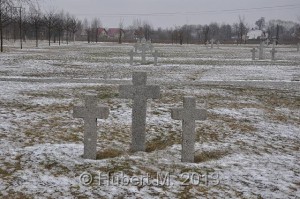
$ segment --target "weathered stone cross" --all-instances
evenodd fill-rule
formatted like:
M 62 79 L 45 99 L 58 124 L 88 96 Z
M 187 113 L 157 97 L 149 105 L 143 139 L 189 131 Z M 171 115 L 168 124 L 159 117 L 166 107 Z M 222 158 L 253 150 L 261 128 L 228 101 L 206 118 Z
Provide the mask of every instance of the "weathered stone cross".
M 178 120 L 182 120 L 182 126 L 183 130 L 182 137 L 182 154 L 181 161 L 184 162 L 194 162 L 195 142 L 195 120 L 204 120 L 207 118 L 207 114 L 206 110 L 202 109 L 196 109 L 196 102 L 194 97 L 184 97 L 183 102 L 183 108 L 175 108 L 171 110 L 171 115 L 172 119 Z
M 85 105 L 82 107 L 74 107 L 73 112 L 73 117 L 76 118 L 83 118 L 84 120 L 84 153 L 83 158 L 88 159 L 96 159 L 97 149 L 96 151 L 97 141 L 97 118 L 100 119 L 106 119 L 109 115 L 109 108 L 106 106 L 97 106 L 97 95 L 86 95 L 85 98 Z
M 259 49 L 259 60 L 263 60 L 264 58 L 264 43 L 265 42 L 261 41 Z
M 272 50 L 270 51 L 272 55 L 271 58 L 271 60 L 275 60 L 275 53 L 276 53 L 278 52 L 274 49 L 276 48 L 272 48 Z
M 208 48 L 209 41 L 207 40 L 205 43 L 206 48 Z
M 130 65 L 133 65 L 133 57 L 134 53 L 132 49 L 129 53 L 130 59 Z
M 140 44 L 139 43 L 135 43 L 134 47 L 135 51 L 136 54 L 138 49 L 138 48 Z
M 214 39 L 212 39 L 210 40 L 211 44 L 211 48 L 213 48 L 214 44 Z
M 146 85 L 147 77 L 147 72 L 133 72 L 132 81 L 134 85 L 120 85 L 119 90 L 119 97 L 127 99 L 133 99 L 132 118 L 132 136 L 131 151 L 134 152 L 141 151 L 145 151 L 145 141 L 146 121 L 147 99 L 156 99 L 160 97 L 160 90 L 159 86 L 153 85 Z
M 145 64 L 146 62 L 146 45 L 144 42 L 142 45 L 142 53 L 141 54 L 142 64 Z
M 153 52 L 154 60 L 154 65 L 157 66 L 158 55 L 159 55 L 158 51 L 156 49 L 154 53 Z
M 149 49 L 152 54 L 153 52 L 153 46 L 150 40 L 149 39 L 146 43 L 148 48 L 148 51 Z
M 256 55 L 255 57 L 255 55 L 257 51 L 256 48 L 254 48 L 251 50 L 252 54 L 252 60 L 255 60 Z
M 275 48 L 276 44 L 276 40 L 273 40 L 272 47 L 273 48 Z

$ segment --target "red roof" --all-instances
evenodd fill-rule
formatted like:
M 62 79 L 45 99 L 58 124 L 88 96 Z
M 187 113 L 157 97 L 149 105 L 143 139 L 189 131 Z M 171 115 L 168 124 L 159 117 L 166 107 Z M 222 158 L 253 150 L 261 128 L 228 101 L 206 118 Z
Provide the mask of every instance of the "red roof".
M 107 32 L 105 28 L 98 28 L 98 33 L 99 35 L 103 33 L 106 33 L 107 35 Z
M 118 28 L 109 28 L 107 32 L 108 36 L 111 37 L 116 37 L 114 36 L 119 35 L 120 31 L 120 30 L 124 32 L 122 29 Z

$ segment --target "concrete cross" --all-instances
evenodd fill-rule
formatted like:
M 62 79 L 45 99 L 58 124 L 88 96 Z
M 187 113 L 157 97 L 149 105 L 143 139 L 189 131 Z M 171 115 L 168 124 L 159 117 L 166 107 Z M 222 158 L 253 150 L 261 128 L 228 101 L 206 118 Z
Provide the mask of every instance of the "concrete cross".
M 86 95 L 85 98 L 85 105 L 81 107 L 74 107 L 73 112 L 73 117 L 76 118 L 83 118 L 84 122 L 84 153 L 83 158 L 88 159 L 96 159 L 96 155 L 97 151 L 96 149 L 97 143 L 97 118 L 100 119 L 104 119 L 108 118 L 109 114 L 109 108 L 106 106 L 97 106 L 97 95 Z
M 142 51 L 141 56 L 142 64 L 145 64 L 146 62 L 146 45 L 144 42 L 142 45 Z
M 120 98 L 131 99 L 133 100 L 132 115 L 132 136 L 131 151 L 134 152 L 141 151 L 145 151 L 145 141 L 146 121 L 147 99 L 156 99 L 160 98 L 160 90 L 159 86 L 153 85 L 146 85 L 147 77 L 147 72 L 133 72 L 132 81 L 134 85 L 119 85 L 119 94 Z
M 147 47 L 146 45 L 148 51 L 149 49 L 152 54 L 153 52 L 153 46 L 150 40 L 149 39 L 146 43 Z
M 213 48 L 214 43 L 214 39 L 212 39 L 210 40 L 211 44 L 211 48 Z
M 137 42 L 134 46 L 135 52 L 136 54 L 139 46 L 139 45 Z
M 272 44 L 272 48 L 275 48 L 276 44 L 276 40 L 274 39 Z
M 133 59 L 134 53 L 132 49 L 129 53 L 130 59 L 130 65 L 133 65 Z
M 270 51 L 272 55 L 271 58 L 271 60 L 275 60 L 275 53 L 276 53 L 278 52 L 274 49 L 276 48 L 272 48 L 272 50 Z
M 151 53 L 153 52 L 153 48 L 154 48 L 152 44 L 150 42 L 149 46 Z
M 205 43 L 206 48 L 208 48 L 209 41 L 207 40 Z
M 259 60 L 263 60 L 264 58 L 264 43 L 263 40 L 260 44 L 259 51 Z
M 183 102 L 183 108 L 175 108 L 171 110 L 171 115 L 172 119 L 178 120 L 182 120 L 182 126 L 183 130 L 182 137 L 182 152 L 181 161 L 184 162 L 194 162 L 194 157 L 195 147 L 194 149 L 195 141 L 195 120 L 204 120 L 207 118 L 207 114 L 206 110 L 202 109 L 196 109 L 196 102 L 194 97 L 184 97 Z
M 256 55 L 255 57 L 255 55 L 257 51 L 254 47 L 251 51 L 252 53 L 252 60 L 255 60 Z
M 142 38 L 141 42 L 142 44 L 146 44 L 147 40 L 144 38 Z
M 153 52 L 154 60 L 154 65 L 157 66 L 157 62 L 159 54 L 157 50 L 155 50 L 154 54 Z

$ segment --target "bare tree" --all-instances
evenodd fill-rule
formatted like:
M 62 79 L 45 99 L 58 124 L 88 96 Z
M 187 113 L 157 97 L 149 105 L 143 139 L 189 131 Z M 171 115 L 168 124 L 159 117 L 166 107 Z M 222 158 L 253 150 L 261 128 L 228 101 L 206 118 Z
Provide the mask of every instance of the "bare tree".
M 218 40 L 219 38 L 220 29 L 218 24 L 216 23 L 211 23 L 209 26 L 209 34 L 211 39 L 213 39 Z
M 220 28 L 220 40 L 226 41 L 231 40 L 232 34 L 232 28 L 231 26 L 227 24 L 226 26 L 226 24 L 222 24 Z
M 39 5 L 35 6 L 33 6 L 33 5 L 29 7 L 29 20 L 31 27 L 33 27 L 35 35 L 36 45 L 36 47 L 38 47 L 39 33 L 39 31 L 41 27 L 43 22 L 42 21 L 42 13 L 41 13 Z
M 95 40 L 96 44 L 98 42 L 99 32 L 99 27 L 101 26 L 101 22 L 99 18 L 95 18 L 92 20 L 91 29 L 92 27 L 92 31 L 94 35 Z
M 13 23 L 13 17 L 15 13 L 14 11 L 14 7 L 15 9 L 17 5 L 20 10 L 21 13 L 22 7 L 23 3 L 24 4 L 28 5 L 31 4 L 31 0 L 0 0 L 0 44 L 0 51 L 3 52 L 3 31 L 5 27 L 9 26 L 12 21 Z M 19 30 L 22 31 L 22 27 L 21 20 L 20 21 L 20 26 Z M 21 19 L 21 14 L 20 17 Z
M 71 30 L 72 22 L 72 18 L 68 12 L 64 18 L 64 29 L 66 32 L 66 41 L 68 45 L 69 42 L 69 37 Z
M 44 17 L 45 24 L 48 32 L 48 36 L 49 46 L 51 45 L 51 37 L 57 21 L 57 17 L 54 10 L 51 10 L 47 12 Z
M 246 37 L 248 30 L 248 29 L 245 23 L 245 18 L 240 16 L 239 17 L 239 33 L 238 37 L 241 45 L 243 43 L 243 39 L 245 44 L 246 42 Z
M 59 45 L 61 44 L 62 37 L 64 33 L 65 23 L 65 16 L 64 11 L 61 11 L 60 13 L 55 16 L 55 21 L 56 21 L 54 25 L 56 26 L 54 27 L 58 35 Z
M 206 43 L 209 39 L 209 33 L 210 27 L 206 25 L 203 27 L 204 40 L 205 46 L 206 44 Z
M 13 5 L 13 1 L 7 0 L 0 0 L 0 32 L 1 48 L 1 52 L 3 52 L 3 29 L 10 24 L 11 18 L 11 8 Z
M 266 18 L 262 17 L 255 22 L 255 23 L 257 26 L 259 30 L 263 30 L 265 27 L 266 22 L 265 24 L 265 19 Z
M 182 27 L 178 30 L 178 34 L 179 40 L 180 45 L 183 45 L 184 33 L 184 27 Z
M 118 43 L 121 44 L 122 43 L 123 31 L 123 21 L 120 21 L 119 26 L 119 32 Z
M 84 29 L 87 35 L 87 40 L 89 44 L 91 41 L 91 27 L 87 19 L 84 19 L 83 25 L 83 29 Z
M 80 20 L 79 20 L 73 16 L 72 15 L 70 22 L 70 30 L 72 33 L 73 37 L 73 41 L 74 43 L 76 39 L 75 38 L 75 33 L 80 29 L 82 25 Z
M 152 27 L 146 20 L 145 22 L 144 20 L 143 25 L 144 36 L 146 40 L 150 40 L 151 39 L 151 35 Z

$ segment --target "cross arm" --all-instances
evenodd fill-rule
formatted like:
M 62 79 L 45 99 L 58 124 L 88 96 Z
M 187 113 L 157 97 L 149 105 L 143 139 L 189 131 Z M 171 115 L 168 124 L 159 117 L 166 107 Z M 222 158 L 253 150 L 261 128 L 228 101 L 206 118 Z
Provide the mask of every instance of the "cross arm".
M 204 109 L 196 109 L 194 115 L 195 120 L 206 120 L 207 116 L 207 111 Z
M 145 94 L 147 98 L 158 99 L 160 98 L 160 87 L 156 85 L 148 85 L 146 88 L 146 92 Z
M 133 85 L 120 85 L 119 88 L 119 97 L 125 99 L 132 99 L 134 95 L 134 90 Z
M 74 106 L 73 113 L 73 117 L 76 118 L 84 118 L 85 114 L 86 116 L 85 112 L 85 108 L 83 107 L 76 106 L 75 108 Z
M 105 106 L 97 106 L 95 110 L 96 114 L 96 118 L 103 119 L 107 119 L 109 115 L 109 107 Z
M 183 109 L 181 108 L 175 108 L 171 109 L 171 118 L 175 120 L 183 120 L 183 114 L 184 116 L 183 111 Z

